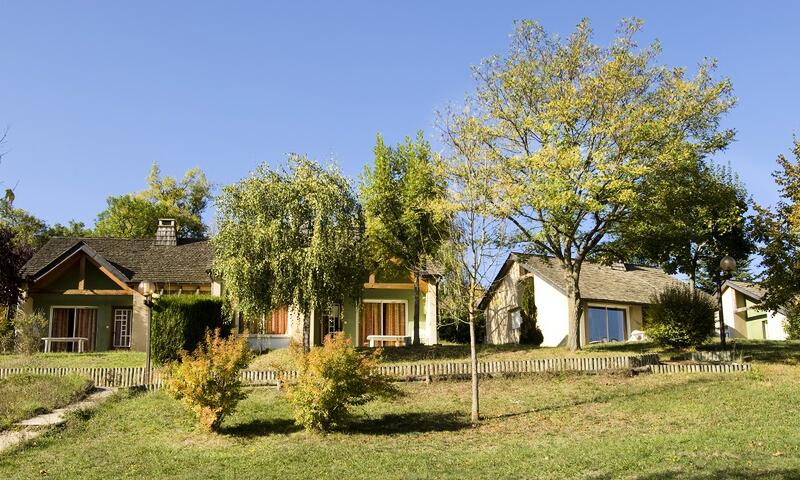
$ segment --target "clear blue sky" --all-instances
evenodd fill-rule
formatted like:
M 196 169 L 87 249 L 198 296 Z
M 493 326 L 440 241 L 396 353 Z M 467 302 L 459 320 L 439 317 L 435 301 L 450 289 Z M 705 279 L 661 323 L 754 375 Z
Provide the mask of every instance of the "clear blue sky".
M 74 218 L 91 224 L 109 196 L 142 189 L 150 164 L 157 160 L 165 174 L 180 176 L 188 167 L 201 166 L 216 185 L 241 179 L 261 160 L 279 164 L 290 151 L 338 162 L 346 173 L 355 177 L 371 159 L 375 133 L 382 132 L 392 143 L 422 128 L 437 146 L 435 109 L 460 100 L 473 85 L 469 67 L 488 55 L 505 52 L 514 19 L 535 18 L 549 30 L 568 34 L 583 15 L 591 18 L 598 42 L 606 43 L 622 16 L 637 16 L 645 21 L 643 40 L 659 39 L 663 46 L 662 63 L 692 67 L 705 56 L 719 59 L 719 73 L 732 79 L 739 104 L 725 122 L 738 131 L 736 143 L 719 158 L 737 170 L 757 201 L 769 204 L 777 198 L 770 175 L 778 153 L 789 151 L 793 133 L 800 131 L 800 57 L 796 23 L 800 9 L 790 2 L 487 2 L 320 2 L 109 2 L 0 0 L 0 125 L 10 126 L 0 177 L 5 187 L 16 185 L 17 204 L 52 223 Z

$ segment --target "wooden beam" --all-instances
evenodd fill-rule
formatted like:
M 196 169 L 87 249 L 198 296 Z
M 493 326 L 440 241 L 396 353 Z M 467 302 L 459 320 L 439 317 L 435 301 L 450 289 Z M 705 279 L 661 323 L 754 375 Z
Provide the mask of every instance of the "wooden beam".
M 48 294 L 77 295 L 116 295 L 114 296 L 123 295 L 132 295 L 132 290 L 96 289 L 68 289 L 66 290 L 52 291 L 42 290 L 36 290 L 31 293 Z
M 365 283 L 363 288 L 372 289 L 399 289 L 404 290 L 408 289 L 413 290 L 414 286 L 413 284 L 405 283 Z
M 80 259 L 79 271 L 79 275 L 78 290 L 85 290 L 86 264 L 86 256 L 82 255 Z

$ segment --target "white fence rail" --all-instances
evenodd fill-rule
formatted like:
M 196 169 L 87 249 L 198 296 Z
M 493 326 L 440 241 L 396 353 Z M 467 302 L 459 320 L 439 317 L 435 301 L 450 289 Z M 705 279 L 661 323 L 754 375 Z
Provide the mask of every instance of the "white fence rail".
M 657 353 L 627 356 L 558 358 L 502 361 L 478 362 L 479 374 L 488 375 L 515 374 L 570 371 L 575 372 L 595 372 L 647 367 L 655 373 L 700 372 L 729 372 L 750 370 L 750 365 L 730 364 L 706 365 L 676 364 L 661 365 Z M 23 373 L 63 376 L 68 375 L 79 375 L 90 379 L 99 387 L 133 387 L 145 385 L 145 368 L 140 367 L 118 368 L 22 368 L 0 368 L 0 378 Z M 399 380 L 406 379 L 465 376 L 471 374 L 469 362 L 443 362 L 439 363 L 384 365 L 377 368 L 377 372 Z M 290 381 L 298 376 L 296 371 L 280 372 L 273 370 L 246 370 L 242 372 L 242 380 L 249 385 L 273 385 L 282 378 Z M 151 369 L 150 388 L 162 388 L 164 380 L 158 369 Z

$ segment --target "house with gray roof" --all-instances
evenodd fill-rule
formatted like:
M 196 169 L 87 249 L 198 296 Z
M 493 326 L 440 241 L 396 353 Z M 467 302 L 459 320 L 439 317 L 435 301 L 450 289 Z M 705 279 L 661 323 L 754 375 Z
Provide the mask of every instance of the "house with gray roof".
M 486 344 L 519 343 L 521 330 L 520 297 L 526 285 L 532 285 L 536 310 L 536 322 L 543 335 L 543 346 L 558 346 L 566 344 L 570 317 L 565 286 L 565 275 L 558 261 L 549 257 L 511 252 L 479 304 L 479 309 L 484 311 L 486 320 Z M 584 312 L 580 329 L 581 344 L 627 340 L 633 331 L 642 331 L 643 310 L 650 302 L 653 295 L 666 287 L 682 283 L 658 268 L 629 264 L 602 265 L 598 263 L 584 262 L 581 273 L 580 284 Z
M 164 295 L 185 293 L 221 295 L 221 287 L 211 276 L 213 253 L 210 241 L 203 239 L 177 239 L 176 222 L 171 219 L 160 219 L 156 238 L 145 239 L 53 237 L 27 262 L 22 271 L 26 284 L 23 309 L 28 312 L 39 311 L 48 318 L 47 332 L 43 332 L 43 337 L 57 339 L 52 344 L 52 351 L 74 351 L 82 343 L 85 351 L 102 351 L 114 349 L 145 350 L 148 325 L 148 312 L 144 297 L 136 288 L 144 281 L 154 283 L 156 292 Z M 70 338 L 86 340 L 70 342 Z
M 729 280 L 724 283 L 722 289 L 722 311 L 728 334 L 730 338 L 738 338 L 764 340 L 786 340 L 788 336 L 785 329 L 786 316 L 787 312 L 784 308 L 779 308 L 775 313 L 761 308 L 761 303 L 766 292 L 758 283 L 735 281 Z

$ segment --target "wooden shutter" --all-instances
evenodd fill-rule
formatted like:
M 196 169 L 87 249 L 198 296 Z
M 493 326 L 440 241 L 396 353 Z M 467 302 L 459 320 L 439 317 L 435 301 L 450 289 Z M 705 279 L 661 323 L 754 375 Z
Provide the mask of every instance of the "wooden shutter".
M 69 317 L 72 309 L 54 308 L 52 311 L 51 326 L 50 337 L 65 337 L 72 336 L 72 333 L 69 328 Z M 51 351 L 56 352 L 61 351 L 65 351 L 68 349 L 68 345 L 64 343 L 51 343 Z
M 76 309 L 75 320 L 75 337 L 81 337 L 88 338 L 88 341 L 85 345 L 85 351 L 91 352 L 95 350 L 96 331 L 97 309 L 92 308 L 86 309 Z

